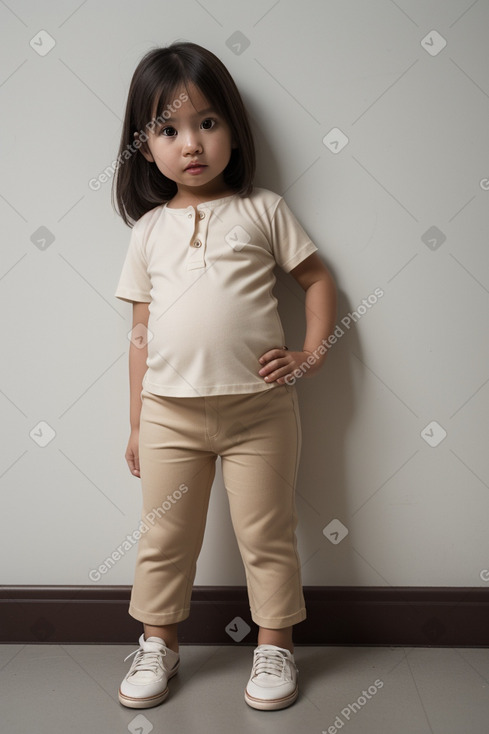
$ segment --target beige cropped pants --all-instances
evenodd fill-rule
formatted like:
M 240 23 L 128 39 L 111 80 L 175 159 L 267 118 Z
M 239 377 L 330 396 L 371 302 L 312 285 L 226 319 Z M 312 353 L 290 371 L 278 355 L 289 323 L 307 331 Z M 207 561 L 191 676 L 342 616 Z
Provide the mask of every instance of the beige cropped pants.
M 155 395 L 143 389 L 140 425 L 140 463 L 143 504 L 141 528 L 129 614 L 143 623 L 160 626 L 180 622 L 188 617 L 197 561 L 203 541 L 207 512 L 217 456 L 221 457 L 223 479 L 229 499 L 231 519 L 245 570 L 251 617 L 257 625 L 273 629 L 288 627 L 306 618 L 295 530 L 297 525 L 295 490 L 302 440 L 299 407 L 295 386 L 282 385 L 258 393 L 184 398 Z

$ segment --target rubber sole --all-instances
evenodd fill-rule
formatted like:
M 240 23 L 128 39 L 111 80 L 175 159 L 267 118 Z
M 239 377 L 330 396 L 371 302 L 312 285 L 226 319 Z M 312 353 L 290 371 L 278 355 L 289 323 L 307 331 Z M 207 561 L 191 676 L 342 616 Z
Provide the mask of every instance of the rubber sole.
M 245 689 L 244 697 L 247 704 L 251 707 L 260 710 L 279 710 L 287 707 L 293 704 L 296 700 L 298 696 L 298 685 L 296 688 L 289 696 L 278 699 L 267 700 L 263 699 L 258 699 L 249 695 Z

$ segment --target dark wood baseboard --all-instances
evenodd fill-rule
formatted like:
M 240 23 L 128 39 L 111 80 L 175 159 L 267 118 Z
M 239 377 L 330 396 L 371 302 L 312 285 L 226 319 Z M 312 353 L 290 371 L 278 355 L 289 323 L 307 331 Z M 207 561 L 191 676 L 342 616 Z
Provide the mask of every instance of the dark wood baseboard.
M 337 645 L 473 647 L 489 647 L 489 589 L 474 587 L 315 587 L 304 587 L 308 618 L 294 627 L 294 642 L 299 645 Z M 142 631 L 142 624 L 128 615 L 130 586 L 2 586 L 0 590 L 0 643 L 69 644 L 134 644 Z M 251 620 L 246 587 L 194 587 L 190 617 L 179 625 L 180 642 L 184 644 L 256 644 L 257 627 Z

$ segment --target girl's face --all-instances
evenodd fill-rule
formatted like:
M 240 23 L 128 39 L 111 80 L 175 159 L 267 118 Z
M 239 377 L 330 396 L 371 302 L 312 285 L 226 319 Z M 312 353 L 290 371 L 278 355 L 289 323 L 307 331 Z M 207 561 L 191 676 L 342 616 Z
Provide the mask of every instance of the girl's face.
M 178 195 L 216 196 L 228 192 L 222 173 L 230 160 L 232 148 L 232 135 L 228 123 L 213 109 L 206 99 L 194 85 L 189 85 L 189 95 L 178 109 L 173 108 L 170 116 L 155 127 L 153 131 L 148 133 L 147 148 L 141 147 L 141 152 L 148 161 L 155 162 L 160 172 L 178 185 Z M 176 91 L 175 100 L 181 92 L 186 93 L 184 89 Z

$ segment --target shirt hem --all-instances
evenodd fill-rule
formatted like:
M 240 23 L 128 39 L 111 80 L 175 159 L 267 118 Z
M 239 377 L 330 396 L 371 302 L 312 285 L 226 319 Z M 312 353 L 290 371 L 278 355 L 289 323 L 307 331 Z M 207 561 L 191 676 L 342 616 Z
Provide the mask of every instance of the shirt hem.
M 250 383 L 242 385 L 206 386 L 192 389 L 186 388 L 182 389 L 177 387 L 163 386 L 149 382 L 143 382 L 143 390 L 160 396 L 171 397 L 205 397 L 213 395 L 224 395 L 251 394 L 281 387 L 278 383 L 266 384 Z

